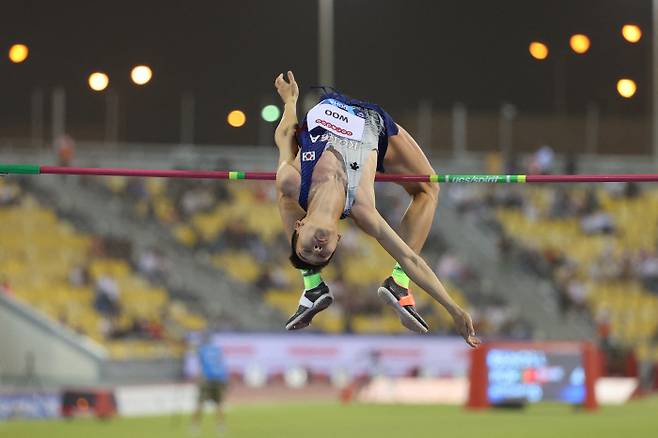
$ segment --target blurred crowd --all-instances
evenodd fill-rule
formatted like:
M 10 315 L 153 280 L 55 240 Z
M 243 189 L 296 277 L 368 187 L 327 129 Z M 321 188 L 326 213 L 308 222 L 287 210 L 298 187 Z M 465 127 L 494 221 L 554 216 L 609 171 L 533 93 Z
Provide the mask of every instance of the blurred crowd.
M 573 186 L 549 185 L 542 188 L 549 193 L 549 206 L 540 210 L 532 199 L 532 195 L 527 188 L 518 186 L 469 186 L 465 185 L 452 187 L 449 193 L 459 213 L 473 218 L 497 233 L 501 254 L 514 257 L 526 270 L 553 281 L 560 295 L 561 310 L 565 313 L 572 312 L 587 313 L 586 302 L 588 291 L 579 273 L 583 267 L 569 255 L 569 248 L 555 246 L 536 248 L 515 240 L 514 236 L 508 235 L 496 215 L 497 208 L 520 210 L 527 222 L 535 222 L 542 220 L 576 220 L 583 235 L 616 235 L 618 231 L 614 219 L 609 212 L 602 208 L 597 189 L 603 187 L 612 198 L 635 200 L 641 193 L 641 187 L 635 183 L 606 183 L 605 185 L 589 186 L 584 190 L 578 190 Z M 584 267 L 588 273 L 587 278 L 599 282 L 618 280 L 638 279 L 648 289 L 658 294 L 658 241 L 652 251 L 628 251 L 618 254 L 609 244 L 591 265 Z M 555 170 L 554 155 L 549 146 L 543 146 L 520 167 L 515 159 L 506 171 L 513 173 L 524 172 L 538 174 L 550 174 Z M 574 157 L 567 157 L 564 172 L 569 174 L 578 172 Z
M 603 207 L 602 196 L 619 206 L 629 205 L 643 196 L 644 187 L 635 183 L 607 183 L 596 185 L 548 185 L 535 189 L 519 186 L 452 186 L 448 192 L 461 216 L 477 223 L 496 236 L 501 257 L 521 267 L 528 272 L 551 282 L 556 293 L 556 300 L 564 317 L 586 318 L 596 327 L 600 343 L 609 360 L 608 372 L 616 368 L 619 373 L 628 375 L 637 366 L 633 346 L 658 347 L 658 328 L 651 334 L 635 333 L 636 339 L 622 339 L 612 331 L 613 318 L 617 318 L 617 326 L 619 331 L 619 318 L 633 318 L 626 308 L 614 308 L 618 305 L 629 305 L 638 292 L 658 295 L 658 241 L 636 246 L 628 242 L 628 223 L 635 220 L 631 213 L 613 216 L 610 210 Z M 503 211 L 518 211 L 526 224 L 550 224 L 561 223 L 577 229 L 581 239 L 587 239 L 600 244 L 601 249 L 591 257 L 574 256 L 571 245 L 551 242 L 551 236 L 543 235 L 538 241 L 549 242 L 545 244 L 536 244 L 517 235 L 513 228 L 507 227 L 499 213 Z M 567 157 L 564 169 L 557 169 L 551 149 L 544 146 L 520 165 L 515 159 L 508 163 L 507 173 L 549 174 L 557 171 L 572 174 L 577 173 L 577 164 L 574 157 Z M 595 305 L 593 294 L 610 285 L 625 285 L 641 287 L 620 296 L 621 304 L 612 301 L 603 306 Z M 654 230 L 643 230 L 639 230 L 646 235 L 655 235 Z M 535 231 L 541 233 L 545 229 L 538 225 Z
M 178 227 L 186 226 L 185 242 L 195 251 L 206 253 L 213 257 L 229 256 L 246 251 L 258 266 L 258 275 L 247 281 L 254 293 L 261 296 L 270 290 L 301 290 L 301 277 L 291 274 L 287 260 L 290 255 L 290 244 L 280 227 L 268 238 L 247 225 L 247 218 L 243 215 L 229 217 L 218 232 L 208 235 L 192 227 L 191 234 L 187 225 L 194 221 L 195 215 L 211 215 L 221 206 L 242 202 L 235 197 L 244 195 L 229 189 L 227 181 L 170 179 L 156 190 L 149 189 L 146 179 L 126 179 L 119 188 L 110 186 L 105 180 L 94 180 L 99 189 L 135 204 L 134 213 L 145 220 L 155 220 L 175 234 Z M 499 297 L 482 293 L 482 285 L 476 270 L 457 257 L 446 247 L 440 234 L 435 233 L 429 237 L 424 252 L 433 264 L 438 275 L 464 291 L 479 332 L 490 337 L 531 338 L 534 329 L 531 323 L 525 320 Z M 336 300 L 331 311 L 341 313 L 345 322 L 342 332 L 354 332 L 353 317 L 358 315 L 375 316 L 385 311 L 375 292 L 380 284 L 374 282 L 366 287 L 351 283 L 345 275 L 345 262 L 355 257 L 369 258 L 369 254 L 359 242 L 359 232 L 354 226 L 345 226 L 342 231 L 341 245 L 332 261 L 331 274 L 327 278 Z M 408 196 L 400 196 L 400 189 L 390 184 L 379 184 L 377 188 L 378 208 L 387 221 L 395 226 L 408 206 Z M 240 182 L 240 190 L 246 189 L 257 204 L 276 204 L 276 192 L 273 184 Z M 438 327 L 433 327 L 433 331 L 446 334 L 453 333 L 452 325 L 438 315 L 436 307 L 420 303 L 419 312 L 431 320 L 444 322 Z M 278 222 L 277 216 L 269 219 Z
M 70 266 L 61 272 L 48 273 L 58 280 L 61 276 L 63 290 L 59 284 L 50 284 L 55 290 L 69 293 L 72 300 L 68 303 L 60 297 L 48 295 L 53 302 L 49 303 L 42 300 L 36 303 L 38 307 L 54 309 L 53 317 L 60 323 L 69 327 L 80 334 L 95 337 L 100 334 L 103 340 L 155 340 L 176 341 L 186 333 L 181 324 L 181 315 L 188 315 L 183 303 L 166 297 L 171 264 L 167 256 L 157 246 L 139 249 L 129 240 L 72 231 L 79 238 L 89 238 L 89 245 L 85 245 L 81 256 L 76 256 L 77 263 L 69 265 L 64 261 L 60 266 Z M 25 205 L 38 205 L 39 211 L 46 211 L 50 201 L 21 178 L 7 178 L 0 181 L 0 209 L 7 214 L 14 208 L 21 209 Z M 26 291 L 12 283 L 12 272 L 0 273 L 0 294 L 26 300 L 31 303 L 35 298 L 30 295 L 31 285 Z M 87 306 L 87 290 L 92 293 L 89 310 L 97 312 L 98 326 L 89 324 L 80 312 Z M 39 236 L 32 236 L 26 247 L 30 251 L 41 254 Z M 142 303 L 134 298 L 134 293 L 148 295 L 152 291 L 153 299 Z M 10 264 L 12 252 L 7 252 L 0 260 Z M 144 307 L 156 305 L 154 313 L 139 308 L 140 304 Z M 185 296 L 184 291 L 169 291 L 178 297 Z M 58 253 L 49 253 L 48 257 L 58 259 Z M 51 205 L 53 212 L 58 206 Z M 114 270 L 119 271 L 119 276 L 115 275 Z
M 94 280 L 90 272 L 90 267 L 94 260 L 101 259 L 108 257 L 121 258 L 131 261 L 133 269 L 137 272 L 153 286 L 162 287 L 166 285 L 169 267 L 167 259 L 156 248 L 149 248 L 133 256 L 131 246 L 126 242 L 96 236 L 88 258 L 85 263 L 74 266 L 68 273 L 68 283 L 75 288 L 91 288 L 94 292 L 93 307 L 102 317 L 100 321 L 100 331 L 106 339 L 135 339 L 158 340 L 165 339 L 165 326 L 169 321 L 167 307 L 163 307 L 158 318 L 146 318 L 134 315 L 125 315 L 121 303 L 121 296 L 122 290 L 117 280 L 109 271 L 100 275 Z M 84 328 L 75 325 L 75 321 L 70 321 L 65 313 L 59 316 L 60 323 L 73 326 L 80 334 L 85 334 Z M 127 316 L 128 323 L 124 322 Z

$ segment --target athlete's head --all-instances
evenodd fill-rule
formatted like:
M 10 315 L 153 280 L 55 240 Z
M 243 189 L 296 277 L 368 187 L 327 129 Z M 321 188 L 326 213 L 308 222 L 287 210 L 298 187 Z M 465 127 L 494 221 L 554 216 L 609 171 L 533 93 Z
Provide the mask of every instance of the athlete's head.
M 294 267 L 298 269 L 318 269 L 327 265 L 335 252 L 338 242 L 341 237 L 337 231 L 337 225 L 330 222 L 310 220 L 308 216 L 296 222 L 291 241 L 291 246 L 292 252 L 290 260 Z

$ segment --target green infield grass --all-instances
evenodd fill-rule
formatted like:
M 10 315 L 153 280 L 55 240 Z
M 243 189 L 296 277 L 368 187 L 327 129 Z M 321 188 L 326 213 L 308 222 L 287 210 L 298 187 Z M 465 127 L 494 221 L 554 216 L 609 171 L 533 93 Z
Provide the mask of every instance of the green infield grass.
M 594 413 L 578 411 L 564 405 L 542 404 L 523 410 L 495 410 L 472 412 L 459 407 L 443 406 L 403 406 L 343 405 L 332 403 L 290 403 L 229 406 L 227 413 L 227 431 L 221 436 L 245 438 L 328 438 L 345 437 L 372 438 L 423 438 L 427 437 L 510 438 L 546 437 L 555 438 L 579 437 L 590 438 L 658 438 L 658 399 L 653 398 L 632 402 L 620 407 L 603 407 Z M 161 417 L 139 418 L 116 418 L 104 421 L 88 418 L 84 419 L 45 421 L 24 421 L 12 420 L 0 423 L 0 438 L 72 438 L 219 437 L 211 415 L 206 416 L 201 429 L 194 435 L 187 416 L 175 415 Z

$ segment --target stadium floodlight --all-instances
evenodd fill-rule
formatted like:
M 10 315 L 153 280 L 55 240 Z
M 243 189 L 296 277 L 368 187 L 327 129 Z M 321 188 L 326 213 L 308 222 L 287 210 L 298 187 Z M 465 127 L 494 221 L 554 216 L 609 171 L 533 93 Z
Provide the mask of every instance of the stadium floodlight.
M 99 92 L 105 90 L 109 84 L 109 78 L 106 73 L 98 72 L 94 72 L 89 76 L 88 81 L 89 87 L 93 90 Z
M 639 26 L 632 24 L 627 24 L 622 27 L 622 35 L 626 41 L 632 43 L 636 43 L 640 40 L 642 36 L 642 32 Z
M 262 108 L 261 115 L 262 119 L 268 122 L 274 122 L 279 119 L 281 113 L 279 108 L 275 105 L 267 105 Z
M 549 50 L 546 44 L 536 41 L 530 42 L 529 49 L 530 55 L 537 60 L 545 60 L 548 56 Z
M 145 85 L 151 80 L 152 76 L 152 70 L 149 66 L 143 65 L 139 65 L 134 67 L 131 71 L 131 78 L 133 82 L 137 85 Z
M 20 63 L 24 62 L 27 58 L 29 54 L 29 48 L 24 44 L 15 44 L 10 47 L 8 54 L 9 58 L 12 63 Z
M 620 79 L 617 83 L 617 90 L 620 95 L 625 98 L 629 98 L 633 97 L 637 90 L 637 86 L 635 82 L 631 79 L 623 78 L 625 79 Z
M 583 34 L 573 34 L 570 39 L 570 46 L 573 51 L 578 54 L 585 54 L 589 50 L 591 43 L 589 37 Z
M 229 125 L 236 128 L 241 127 L 246 123 L 246 116 L 244 112 L 240 110 L 232 110 L 227 117 L 227 121 Z

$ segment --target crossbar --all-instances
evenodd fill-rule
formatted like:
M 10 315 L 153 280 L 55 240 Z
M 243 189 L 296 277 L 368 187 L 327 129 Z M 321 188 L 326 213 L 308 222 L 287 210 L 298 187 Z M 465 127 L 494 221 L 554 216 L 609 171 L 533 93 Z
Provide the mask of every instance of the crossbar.
M 425 175 L 403 174 L 378 174 L 374 180 L 384 182 L 420 182 L 443 183 L 577 183 L 588 182 L 592 183 L 609 182 L 658 182 L 658 174 L 601 174 L 579 175 L 522 175 L 446 174 Z M 202 179 L 253 180 L 276 180 L 276 172 L 212 171 L 184 170 L 163 170 L 120 168 L 93 168 L 6 164 L 0 164 L 0 174 L 12 174 L 31 175 L 46 174 L 147 177 Z

